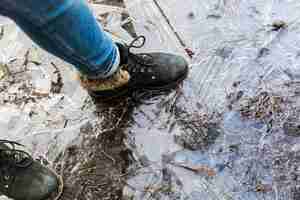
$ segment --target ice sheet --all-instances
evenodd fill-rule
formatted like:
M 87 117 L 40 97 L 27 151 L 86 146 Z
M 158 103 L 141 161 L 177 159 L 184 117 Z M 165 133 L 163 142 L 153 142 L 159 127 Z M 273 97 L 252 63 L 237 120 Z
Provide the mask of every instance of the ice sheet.
M 149 32 L 149 28 L 137 29 L 138 34 L 146 34 L 151 41 L 166 37 L 171 32 L 180 45 L 176 48 L 185 50 L 193 57 L 189 76 L 182 88 L 177 93 L 138 108 L 145 114 L 136 114 L 135 119 L 140 125 L 129 130 L 136 138 L 149 138 L 136 140 L 137 154 L 144 155 L 154 168 L 148 177 L 163 174 L 166 168 L 172 172 L 169 178 L 171 182 L 180 178 L 182 187 L 170 189 L 179 195 L 178 199 L 228 199 L 259 200 L 263 199 L 290 200 L 299 199 L 298 156 L 299 128 L 287 128 L 286 124 L 296 127 L 299 122 L 299 97 L 297 92 L 299 87 L 299 54 L 300 50 L 299 35 L 300 28 L 299 23 L 300 16 L 298 10 L 300 5 L 298 1 L 262 1 L 258 0 L 246 1 L 229 1 L 215 0 L 211 1 L 147 0 L 127 1 L 132 18 L 151 24 L 155 29 Z M 144 194 L 150 195 L 149 199 L 175 199 L 170 192 L 165 198 L 166 192 L 162 190 L 144 190 Z M 140 176 L 132 178 L 129 182 L 139 187 L 151 188 L 153 184 L 146 181 L 142 171 Z M 159 40 L 160 50 L 168 50 L 173 43 L 171 37 L 168 41 Z M 131 189 L 131 198 L 140 200 L 145 199 L 140 193 Z M 156 188 L 164 188 L 164 179 L 162 176 L 155 182 Z M 174 144 L 180 144 L 183 150 L 176 150 Z M 151 20 L 160 15 L 164 16 L 157 20 Z M 171 47 L 174 52 L 180 52 L 175 48 Z M 161 26 L 161 20 L 165 22 L 165 26 Z M 128 194 L 128 186 L 124 192 Z M 162 32 L 168 28 L 169 32 Z M 150 5 L 156 8 L 149 9 Z M 140 127 L 147 130 L 143 132 Z M 168 163 L 163 162 L 167 158 Z
M 136 34 L 147 36 L 146 46 L 138 51 L 159 51 L 176 53 L 184 56 L 191 61 L 189 76 L 182 86 L 173 92 L 145 100 L 133 108 L 128 125 L 125 129 L 127 136 L 124 140 L 134 153 L 137 166 L 131 166 L 135 175 L 130 177 L 124 185 L 124 196 L 137 200 L 151 199 L 234 200 L 298 200 L 300 195 L 299 142 L 299 115 L 300 73 L 299 63 L 300 47 L 299 2 L 291 0 L 241 0 L 205 0 L 201 1 L 189 0 L 124 0 L 128 9 L 97 5 L 91 6 L 98 17 L 105 16 L 106 29 L 117 39 L 129 42 L 134 36 L 123 28 L 129 21 L 134 24 Z M 105 114 L 94 115 L 95 108 L 86 101 L 87 94 L 79 85 L 73 69 L 67 64 L 40 50 L 12 25 L 5 20 L 5 26 L 9 33 L 0 43 L 10 48 L 1 50 L 1 61 L 9 66 L 10 75 L 0 81 L 0 128 L 2 139 L 11 139 L 25 144 L 34 157 L 43 157 L 52 163 L 71 145 L 81 143 L 80 128 L 106 118 Z M 63 78 L 63 87 L 53 90 L 53 81 L 57 84 L 58 78 L 58 70 Z M 88 137 L 97 137 L 96 132 Z M 19 58 L 10 63 L 11 59 Z

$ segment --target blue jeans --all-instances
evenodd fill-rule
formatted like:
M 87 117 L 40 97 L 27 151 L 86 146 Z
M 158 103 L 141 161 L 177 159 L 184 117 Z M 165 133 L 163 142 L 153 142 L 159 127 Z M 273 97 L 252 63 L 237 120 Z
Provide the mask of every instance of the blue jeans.
M 117 47 L 112 41 L 110 37 L 106 35 L 102 28 L 98 25 L 97 21 L 89 9 L 85 0 L 0 0 L 0 14 L 8 17 L 15 21 L 18 25 L 30 38 L 47 51 L 59 57 L 75 66 L 81 73 L 91 77 L 106 77 L 110 72 L 118 53 Z

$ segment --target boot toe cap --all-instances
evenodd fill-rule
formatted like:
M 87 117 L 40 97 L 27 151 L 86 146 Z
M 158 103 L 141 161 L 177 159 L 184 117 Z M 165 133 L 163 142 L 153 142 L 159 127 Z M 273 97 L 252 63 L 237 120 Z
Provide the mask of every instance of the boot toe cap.
M 35 189 L 37 190 L 32 192 L 32 196 L 35 196 L 35 199 L 44 199 L 50 196 L 58 191 L 59 184 L 59 180 L 57 176 L 51 171 L 48 168 L 47 170 L 48 172 L 43 174 L 43 175 L 32 184 L 36 185 L 31 188 L 37 188 Z
M 17 200 L 43 200 L 54 195 L 58 193 L 59 184 L 59 179 L 55 173 L 49 169 L 36 162 L 32 166 L 32 167 L 26 170 L 19 172 L 14 186 L 12 192 L 10 196 Z
M 49 174 L 43 177 L 42 185 L 43 185 L 42 193 L 46 196 L 51 193 L 56 191 L 58 189 L 59 183 L 58 178 L 53 174 Z
M 186 75 L 188 72 L 188 67 L 189 65 L 187 61 L 184 57 L 180 56 L 176 56 L 176 63 L 175 61 L 174 66 L 177 66 L 175 67 L 176 69 L 176 74 L 180 76 Z
M 165 54 L 165 59 L 162 64 L 163 67 L 164 65 L 168 72 L 169 72 L 170 78 L 174 81 L 178 80 L 186 77 L 188 73 L 188 65 L 189 65 L 187 61 L 184 57 L 178 55 L 170 54 Z

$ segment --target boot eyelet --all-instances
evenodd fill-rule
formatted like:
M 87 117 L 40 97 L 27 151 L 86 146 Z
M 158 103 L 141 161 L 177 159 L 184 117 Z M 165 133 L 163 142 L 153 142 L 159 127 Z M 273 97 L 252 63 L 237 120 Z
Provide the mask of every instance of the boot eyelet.
M 5 181 L 8 181 L 10 178 L 10 176 L 8 175 L 6 175 L 3 177 Z

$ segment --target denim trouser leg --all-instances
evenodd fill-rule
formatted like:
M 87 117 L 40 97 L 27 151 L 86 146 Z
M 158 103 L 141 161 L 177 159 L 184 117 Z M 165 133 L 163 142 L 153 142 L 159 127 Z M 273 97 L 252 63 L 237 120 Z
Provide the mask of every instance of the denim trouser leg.
M 49 52 L 59 57 L 72 64 L 82 73 L 90 77 L 105 77 L 111 74 L 111 69 L 115 62 L 118 53 L 115 45 L 112 41 L 110 37 L 105 34 L 86 4 L 85 0 L 0 0 L 0 14 L 4 15 L 14 20 L 29 36 L 33 40 L 43 48 Z

